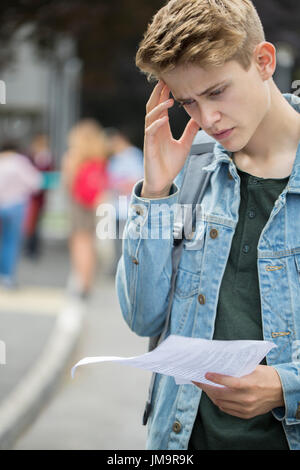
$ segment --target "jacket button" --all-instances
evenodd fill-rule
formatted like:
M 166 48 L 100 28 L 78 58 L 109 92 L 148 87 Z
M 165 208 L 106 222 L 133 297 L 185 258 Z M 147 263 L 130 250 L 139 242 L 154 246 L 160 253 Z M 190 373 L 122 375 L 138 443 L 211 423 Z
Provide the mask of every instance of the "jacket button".
M 137 259 L 135 258 L 133 258 L 132 261 L 134 264 L 138 265 L 139 263 Z
M 296 419 L 299 419 L 300 421 L 300 402 L 298 402 L 298 407 L 296 413 Z
M 138 205 L 133 205 L 131 206 L 133 210 L 134 209 L 136 214 L 139 215 L 144 215 L 144 211 L 142 206 Z
M 249 252 L 250 248 L 250 246 L 246 244 L 245 244 L 242 249 L 243 253 L 247 254 Z
M 214 239 L 218 236 L 218 230 L 214 229 L 211 229 L 210 232 L 210 237 Z
M 179 433 L 181 430 L 181 423 L 179 421 L 175 421 L 173 424 L 172 428 L 175 433 Z
M 232 180 L 233 178 L 232 174 L 229 172 L 228 173 L 228 178 Z
M 199 303 L 203 305 L 204 303 L 205 305 L 205 296 L 203 294 L 199 294 L 198 299 Z

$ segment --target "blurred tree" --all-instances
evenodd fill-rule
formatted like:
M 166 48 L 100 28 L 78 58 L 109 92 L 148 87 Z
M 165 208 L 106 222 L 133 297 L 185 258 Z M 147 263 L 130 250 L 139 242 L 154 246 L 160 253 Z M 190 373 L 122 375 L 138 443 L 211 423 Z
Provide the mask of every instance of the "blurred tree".
M 14 52 L 12 39 L 19 27 L 29 23 L 33 27 L 28 30 L 28 37 L 36 47 L 36 51 L 44 58 L 50 57 L 56 49 L 57 39 L 66 35 L 75 39 L 78 57 L 83 61 L 82 104 L 83 115 L 93 115 L 106 125 L 116 125 L 129 121 L 133 123 L 133 136 L 140 140 L 143 129 L 142 121 L 137 132 L 137 119 L 144 111 L 145 100 L 152 86 L 148 85 L 144 77 L 135 67 L 135 53 L 147 24 L 155 12 L 164 4 L 164 0 L 67 0 L 1 0 L 0 13 L 0 69 L 14 60 Z
M 165 4 L 165 0 L 9 0 L 1 0 L 0 13 L 0 68 L 13 59 L 13 46 L 11 40 L 16 30 L 21 26 L 28 23 L 32 25 L 29 36 L 44 58 L 55 50 L 57 38 L 66 34 L 75 39 L 77 46 L 77 53 L 83 63 L 82 104 L 82 115 L 93 115 L 106 125 L 115 125 L 126 122 L 131 122 L 136 134 L 137 139 L 142 142 L 144 106 L 152 86 L 147 83 L 144 76 L 135 68 L 135 53 L 148 23 L 156 11 Z M 297 53 L 296 61 L 300 64 L 300 54 L 298 46 L 300 42 L 300 0 L 252 0 L 260 15 L 266 31 L 267 39 L 273 42 L 286 41 L 295 46 Z M 185 121 L 184 113 L 174 110 L 179 131 Z M 179 132 L 175 128 L 175 135 Z
M 79 57 L 86 63 L 84 80 L 87 85 L 105 85 L 109 87 L 114 87 L 114 80 L 115 64 L 120 62 L 124 64 L 124 51 L 135 52 L 138 43 L 141 39 L 146 26 L 155 12 L 164 4 L 164 0 L 55 0 L 1 0 L 0 13 L 0 38 L 1 42 L 0 59 L 0 66 L 10 58 L 10 40 L 18 27 L 26 23 L 30 23 L 34 25 L 30 35 L 43 54 L 54 47 L 57 36 L 67 33 L 77 40 Z M 295 46 L 300 54 L 298 46 L 300 37 L 300 0 L 253 0 L 263 22 L 269 40 L 274 41 L 280 40 L 289 42 Z
M 287 42 L 295 48 L 297 62 L 300 63 L 300 53 L 299 49 L 300 37 L 300 4 L 299 0 L 252 0 L 262 20 L 267 38 L 270 42 Z

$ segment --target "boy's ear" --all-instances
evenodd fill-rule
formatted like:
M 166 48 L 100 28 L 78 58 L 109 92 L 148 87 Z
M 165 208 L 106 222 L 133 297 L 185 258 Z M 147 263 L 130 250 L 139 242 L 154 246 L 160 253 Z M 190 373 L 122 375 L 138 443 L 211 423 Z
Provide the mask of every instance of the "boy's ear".
M 254 61 L 258 71 L 260 75 L 263 80 L 267 80 L 272 77 L 275 71 L 276 67 L 276 48 L 272 43 L 264 41 L 257 45 L 254 51 L 253 56 Z

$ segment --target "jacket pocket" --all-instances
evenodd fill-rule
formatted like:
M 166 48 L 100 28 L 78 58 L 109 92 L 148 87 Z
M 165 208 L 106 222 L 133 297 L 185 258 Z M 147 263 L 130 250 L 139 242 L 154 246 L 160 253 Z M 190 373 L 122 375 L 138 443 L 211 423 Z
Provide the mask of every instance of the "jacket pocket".
M 202 267 L 203 254 L 205 249 L 205 243 L 207 224 L 206 222 L 201 220 L 197 225 L 196 230 L 191 234 L 190 238 L 183 241 L 183 246 L 182 255 L 179 267 L 184 271 L 187 271 L 194 274 L 199 277 Z
M 195 308 L 195 304 L 199 287 L 200 276 L 179 268 L 178 270 L 171 314 L 171 326 L 170 333 L 181 335 L 189 335 L 191 330 L 191 325 L 193 325 L 193 320 Z
M 185 270 L 178 268 L 175 290 L 175 295 L 176 295 L 182 298 L 187 298 L 197 294 L 199 286 L 200 278 L 199 274 L 195 274 Z

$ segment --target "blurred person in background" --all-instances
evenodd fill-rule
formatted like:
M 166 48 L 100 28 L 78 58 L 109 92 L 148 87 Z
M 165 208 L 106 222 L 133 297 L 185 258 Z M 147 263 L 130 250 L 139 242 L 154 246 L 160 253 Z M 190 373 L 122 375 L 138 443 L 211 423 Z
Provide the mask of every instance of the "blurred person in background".
M 41 189 L 41 190 L 31 195 L 29 203 L 27 208 L 25 220 L 25 225 L 24 229 L 25 233 L 25 252 L 27 256 L 33 259 L 37 258 L 40 254 L 41 250 L 40 225 L 46 201 L 46 197 L 47 189 Z M 40 171 L 44 173 L 53 170 L 53 158 L 49 147 L 48 136 L 44 134 L 37 134 L 32 141 L 29 150 L 29 157 L 33 165 Z
M 130 199 L 131 192 L 135 184 L 138 180 L 143 179 L 144 172 L 143 163 L 143 152 L 131 142 L 127 132 L 114 128 L 108 128 L 106 131 L 109 141 L 110 156 L 108 165 L 108 169 L 110 185 L 110 190 L 112 197 L 112 202 L 114 205 L 116 213 L 116 233 L 114 258 L 111 269 L 111 274 L 115 276 L 118 261 L 122 254 L 122 236 L 127 217 L 127 209 Z M 119 196 L 127 196 L 127 204 L 121 203 Z
M 43 181 L 41 173 L 29 162 L 27 158 L 16 151 L 16 146 L 12 143 L 6 143 L 0 150 L 0 223 L 1 227 L 0 236 L 0 277 L 1 283 L 4 287 L 11 288 L 16 287 L 16 269 L 22 243 L 23 239 L 23 227 L 26 208 L 31 194 L 39 191 L 42 186 Z
M 72 270 L 68 286 L 70 293 L 83 299 L 87 297 L 91 290 L 95 274 L 96 262 L 95 242 L 96 234 L 96 209 L 106 191 L 108 184 L 107 164 L 108 148 L 106 135 L 100 124 L 91 119 L 83 119 L 72 128 L 68 137 L 68 148 L 63 158 L 62 169 L 62 177 L 68 193 L 70 204 L 70 215 L 71 231 L 69 243 Z

